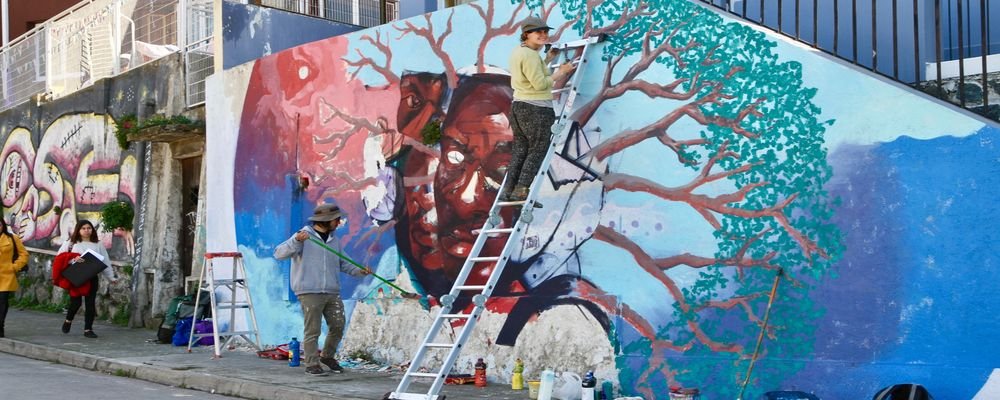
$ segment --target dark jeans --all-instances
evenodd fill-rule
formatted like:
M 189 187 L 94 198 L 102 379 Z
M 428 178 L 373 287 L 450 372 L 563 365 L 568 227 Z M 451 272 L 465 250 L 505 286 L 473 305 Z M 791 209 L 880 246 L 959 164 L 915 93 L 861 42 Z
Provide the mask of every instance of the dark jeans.
M 538 106 L 515 100 L 512 104 L 511 117 L 511 126 L 514 137 L 511 160 L 507 170 L 507 181 L 501 194 L 508 194 L 516 187 L 529 187 L 538 173 L 540 166 L 548 151 L 551 143 L 552 133 L 551 129 L 555 121 L 554 108 Z
M 9 298 L 16 292 L 8 291 L 0 292 L 0 331 L 4 327 L 4 323 L 8 312 L 9 306 Z
M 94 321 L 96 316 L 96 298 L 99 280 L 96 275 L 90 282 L 91 288 L 87 295 L 81 296 L 71 297 L 65 320 L 72 321 L 81 306 L 81 303 L 85 303 L 85 309 L 84 318 L 85 316 L 84 327 L 85 330 L 92 330 Z

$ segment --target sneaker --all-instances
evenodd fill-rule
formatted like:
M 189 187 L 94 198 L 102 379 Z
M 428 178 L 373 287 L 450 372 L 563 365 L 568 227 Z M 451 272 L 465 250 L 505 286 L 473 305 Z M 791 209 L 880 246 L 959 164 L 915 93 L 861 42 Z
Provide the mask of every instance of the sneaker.
M 97 336 L 92 330 L 85 330 L 83 335 L 88 338 L 98 338 L 98 334 Z
M 64 322 L 61 329 L 64 334 L 68 334 L 70 332 L 72 321 L 64 321 Z
M 310 366 L 306 367 L 305 372 L 307 375 L 314 376 L 324 376 L 328 374 L 318 365 L 313 365 L 315 366 Z
M 339 363 L 335 358 L 329 357 L 331 358 L 320 358 L 320 362 L 330 368 L 332 372 L 337 373 L 343 373 L 344 370 Z
M 528 193 L 528 188 L 523 186 L 516 186 L 507 198 L 513 201 L 523 201 L 527 199 Z

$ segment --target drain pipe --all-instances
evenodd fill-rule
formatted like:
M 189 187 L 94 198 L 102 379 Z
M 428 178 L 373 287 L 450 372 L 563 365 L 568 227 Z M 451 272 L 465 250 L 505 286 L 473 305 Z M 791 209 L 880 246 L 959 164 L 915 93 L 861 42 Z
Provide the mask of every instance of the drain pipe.
M 9 44 L 9 34 L 10 30 L 9 25 L 9 11 L 8 0 L 0 0 L 0 15 L 2 15 L 3 32 L 2 33 L 2 46 L 5 47 Z

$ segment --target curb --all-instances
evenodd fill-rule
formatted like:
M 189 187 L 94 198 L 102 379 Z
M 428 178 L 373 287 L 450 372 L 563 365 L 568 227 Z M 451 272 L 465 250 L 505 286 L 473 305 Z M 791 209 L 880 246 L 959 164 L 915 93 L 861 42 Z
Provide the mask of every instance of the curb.
M 11 339 L 2 338 L 0 342 L 0 352 L 7 353 L 38 360 L 52 362 L 108 374 L 124 376 L 173 387 L 179 387 L 206 392 L 213 394 L 256 400 L 328 400 L 335 397 L 331 394 L 302 389 L 298 389 L 270 383 L 263 383 L 237 378 L 225 378 L 209 374 L 187 371 L 180 371 L 162 367 L 110 358 L 100 357 L 75 351 L 58 349 Z M 371 400 L 358 398 L 336 397 L 342 400 Z

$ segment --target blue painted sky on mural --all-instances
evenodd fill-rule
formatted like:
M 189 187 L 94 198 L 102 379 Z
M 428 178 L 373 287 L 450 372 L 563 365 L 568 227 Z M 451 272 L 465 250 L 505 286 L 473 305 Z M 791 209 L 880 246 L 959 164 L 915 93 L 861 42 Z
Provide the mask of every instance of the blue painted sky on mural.
M 996 287 L 982 282 L 1000 282 L 999 236 L 992 221 L 1000 220 L 1000 208 L 996 207 L 995 188 L 1000 186 L 1000 163 L 997 156 L 1000 143 L 1000 129 L 986 126 L 973 135 L 961 138 L 948 136 L 925 140 L 904 136 L 892 142 L 868 146 L 848 146 L 830 155 L 837 174 L 830 184 L 830 193 L 843 199 L 835 219 L 847 237 L 847 251 L 836 269 L 837 277 L 829 280 L 813 295 L 826 307 L 826 314 L 820 321 L 816 358 L 849 362 L 816 361 L 787 382 L 790 386 L 815 389 L 826 398 L 847 398 L 857 393 L 839 383 L 850 382 L 873 389 L 905 381 L 924 382 L 938 399 L 969 399 L 979 390 L 1000 357 L 1000 341 L 995 340 L 995 332 L 1000 331 L 1000 320 L 990 315 Z

